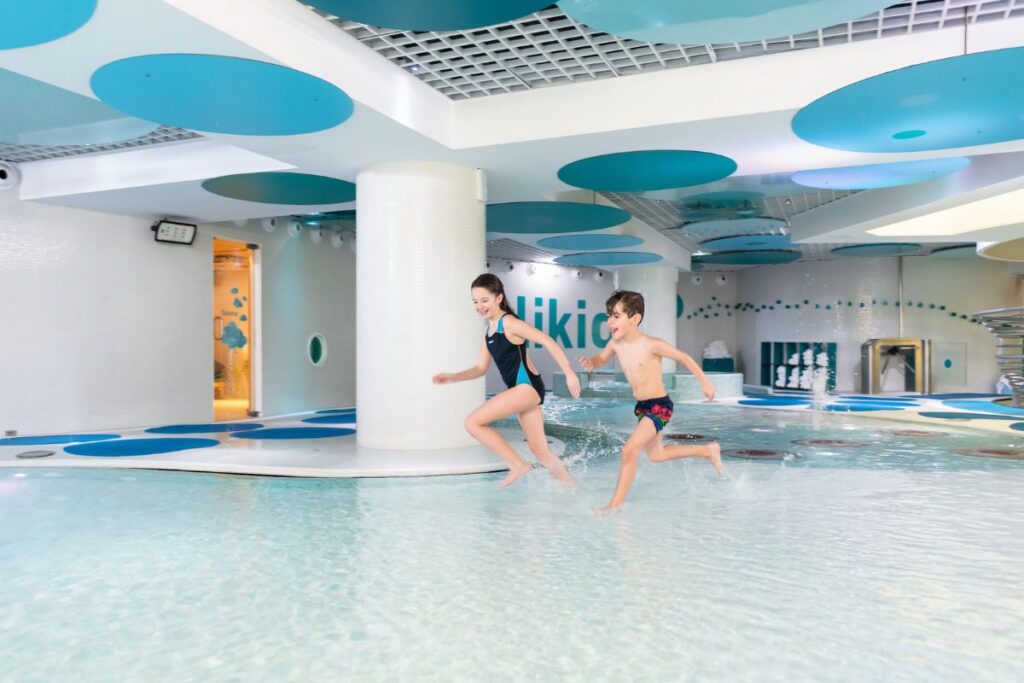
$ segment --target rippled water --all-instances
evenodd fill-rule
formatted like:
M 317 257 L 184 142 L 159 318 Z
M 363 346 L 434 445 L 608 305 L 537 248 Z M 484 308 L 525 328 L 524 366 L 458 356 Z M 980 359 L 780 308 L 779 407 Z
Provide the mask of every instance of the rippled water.
M 448 681 L 1019 681 L 1024 679 L 1024 462 L 960 456 L 952 451 L 973 448 L 1024 448 L 1024 440 L 949 428 L 933 439 L 890 435 L 907 424 L 842 416 L 682 406 L 669 429 L 717 437 L 725 448 L 781 449 L 793 454 L 784 461 L 726 460 L 727 479 L 718 479 L 702 460 L 642 466 L 626 509 L 609 517 L 595 517 L 589 510 L 608 501 L 618 472 L 616 446 L 634 423 L 628 401 L 554 402 L 547 406 L 553 433 L 565 439 L 580 489 L 567 494 L 538 471 L 510 491 L 496 489 L 500 475 L 403 480 L 316 481 L 138 471 L 2 470 L 0 482 L 0 681 L 427 680 Z M 865 442 L 854 447 L 809 447 L 791 441 L 826 438 Z

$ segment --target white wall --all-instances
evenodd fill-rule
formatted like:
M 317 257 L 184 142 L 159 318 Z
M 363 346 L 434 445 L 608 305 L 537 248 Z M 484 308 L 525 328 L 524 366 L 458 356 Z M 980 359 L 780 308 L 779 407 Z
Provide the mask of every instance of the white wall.
M 261 265 L 262 337 L 256 340 L 263 368 L 263 415 L 283 414 L 318 408 L 355 405 L 355 254 L 347 243 L 340 248 L 332 248 L 327 237 L 319 244 L 313 244 L 306 232 L 290 239 L 282 226 L 269 235 L 253 223 L 246 227 L 202 226 L 204 252 L 212 251 L 212 237 L 216 236 L 259 244 Z M 314 333 L 323 334 L 327 344 L 327 355 L 322 365 L 313 366 L 308 357 L 308 341 Z
M 573 268 L 544 264 L 533 264 L 536 272 L 532 275 L 527 273 L 529 263 L 511 262 L 515 269 L 510 273 L 504 268 L 509 261 L 492 259 L 490 271 L 501 278 L 513 309 L 518 311 L 518 298 L 523 297 L 525 305 L 523 319 L 548 334 L 554 333 L 552 327 L 565 320 L 565 314 L 570 315 L 564 328 L 558 327 L 555 333 L 564 329 L 564 334 L 553 335 L 556 342 L 563 347 L 575 370 L 580 371 L 576 359 L 580 355 L 590 356 L 598 353 L 603 346 L 594 343 L 595 330 L 600 339 L 607 340 L 608 336 L 604 301 L 614 292 L 613 274 L 589 268 Z M 534 348 L 532 343 L 528 353 L 540 372 L 548 389 L 552 388 L 552 373 L 560 370 L 546 349 Z M 505 386 L 492 362 L 487 375 L 487 392 L 503 391 Z M 466 288 L 466 307 L 472 306 L 468 282 Z M 581 279 L 575 281 L 570 275 L 575 269 L 582 273 Z M 480 333 L 482 339 L 485 329 L 485 323 L 481 318 Z M 614 360 L 604 369 L 613 370 L 617 367 Z M 464 367 L 469 367 L 476 359 L 468 359 Z M 604 276 L 600 281 L 594 278 L 599 271 Z M 581 300 L 585 302 L 583 309 L 578 306 Z
M 349 249 L 310 244 L 305 237 L 290 242 L 281 232 L 270 236 L 255 228 L 203 228 L 192 247 L 154 243 L 149 220 L 18 201 L 14 192 L 0 193 L 0 430 L 15 429 L 24 434 L 119 428 L 212 419 L 212 234 L 263 244 L 263 320 L 264 414 L 285 412 L 354 402 L 354 255 Z M 314 369 L 306 358 L 306 341 L 314 329 L 328 338 L 329 355 L 325 366 Z
M 695 273 L 683 272 L 679 273 L 678 294 L 683 303 L 683 311 L 677 318 L 677 344 L 700 364 L 704 348 L 712 341 L 723 340 L 735 359 L 739 351 L 737 331 L 738 312 L 727 307 L 737 303 L 737 274 L 733 272 L 701 271 Z M 717 284 L 715 278 L 723 274 L 726 280 L 724 285 Z M 694 284 L 693 279 L 695 275 L 700 277 L 700 284 Z M 737 371 L 741 370 L 737 358 Z
M 837 341 L 837 389 L 860 390 L 860 344 L 870 338 L 898 336 L 898 261 L 897 257 L 821 261 L 755 268 L 738 273 L 737 302 L 765 306 L 774 306 L 774 310 L 743 311 L 738 314 L 737 332 L 746 383 L 760 384 L 760 341 Z M 991 391 L 998 375 L 994 358 L 995 340 L 980 326 L 948 313 L 968 314 L 989 308 L 1019 305 L 1019 284 L 1005 264 L 979 259 L 945 259 L 919 256 L 904 258 L 904 303 L 911 300 L 914 308 L 904 308 L 903 337 L 929 338 L 934 342 L 965 342 L 969 361 L 965 384 L 943 384 L 940 376 L 932 391 Z M 933 363 L 941 363 L 944 358 L 934 358 Z

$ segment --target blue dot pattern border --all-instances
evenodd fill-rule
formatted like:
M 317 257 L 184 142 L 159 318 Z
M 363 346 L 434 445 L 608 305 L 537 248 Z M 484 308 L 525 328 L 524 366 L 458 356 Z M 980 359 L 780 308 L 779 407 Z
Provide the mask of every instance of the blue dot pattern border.
M 883 74 L 849 85 L 824 96 L 804 107 L 793 117 L 792 128 L 796 135 L 813 144 L 835 149 L 862 152 L 908 152 L 949 149 L 1024 139 L 1024 88 L 1008 86 L 1007 75 L 1024 73 L 1024 46 L 970 54 L 923 63 Z
M 394 30 L 417 31 L 445 31 L 466 30 L 511 21 L 542 10 L 551 4 L 549 0 L 317 0 L 304 0 L 309 4 L 326 13 L 362 23 Z
M 256 439 L 289 440 L 326 438 L 344 436 L 355 434 L 355 430 L 343 428 L 315 427 L 282 427 L 280 428 L 268 428 L 241 432 L 234 434 L 231 438 Z
M 229 134 L 258 136 L 306 134 L 331 128 L 345 122 L 353 113 L 353 102 L 341 89 L 319 78 L 284 66 L 254 60 L 208 54 L 155 54 L 127 58 L 107 64 L 93 74 L 91 81 L 93 91 L 99 99 L 117 109 L 142 119 L 191 130 Z
M 47 43 L 64 37 L 76 31 L 89 22 L 95 11 L 98 0 L 0 0 L 0 50 L 18 49 Z
M 121 438 L 120 434 L 65 434 L 61 435 L 28 436 L 4 438 L 0 440 L 0 447 L 9 446 L 50 445 L 107 441 Z
M 74 455 L 97 457 L 126 457 L 152 455 L 195 449 L 213 447 L 219 444 L 218 440 L 199 438 L 162 438 L 125 439 L 79 444 L 64 447 L 65 452 Z
M 558 178 L 569 185 L 590 190 L 608 192 L 641 192 L 685 187 L 713 182 L 731 175 L 738 169 L 736 162 L 725 156 L 701 151 L 681 150 L 642 150 L 600 155 L 579 160 L 562 167 L 558 172 Z

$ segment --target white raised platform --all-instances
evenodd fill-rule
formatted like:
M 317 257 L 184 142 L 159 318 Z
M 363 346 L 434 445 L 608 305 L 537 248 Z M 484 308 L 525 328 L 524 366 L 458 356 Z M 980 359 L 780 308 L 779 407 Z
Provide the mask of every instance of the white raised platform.
M 411 451 L 377 450 L 358 446 L 355 435 L 310 439 L 264 440 L 233 438 L 227 433 L 174 434 L 174 438 L 208 438 L 221 442 L 216 446 L 153 455 L 112 457 L 75 455 L 64 452 L 65 444 L 39 445 L 4 445 L 0 439 L 0 467 L 15 468 L 60 467 L 170 470 L 271 476 L 341 478 L 436 476 L 489 473 L 507 470 L 507 464 L 483 446 L 454 449 Z M 501 429 L 502 433 L 527 461 L 535 462 L 519 429 Z M 300 421 L 308 415 L 251 420 L 270 427 L 310 427 Z M 121 435 L 121 439 L 159 438 L 168 436 L 135 430 L 103 430 Z M 19 452 L 53 450 L 53 455 L 36 459 L 19 459 Z M 551 449 L 561 457 L 565 444 L 549 436 Z M 336 426 L 358 428 L 348 424 Z

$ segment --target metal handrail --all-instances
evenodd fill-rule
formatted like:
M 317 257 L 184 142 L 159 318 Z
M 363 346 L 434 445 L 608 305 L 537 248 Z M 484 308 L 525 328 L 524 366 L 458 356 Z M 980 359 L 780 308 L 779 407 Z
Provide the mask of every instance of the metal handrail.
M 999 308 L 980 312 L 971 316 L 986 327 L 997 339 L 997 349 L 1020 351 L 1020 353 L 996 353 L 997 366 L 1007 378 L 1012 389 L 1014 406 L 1020 408 L 1024 402 L 1024 308 Z

